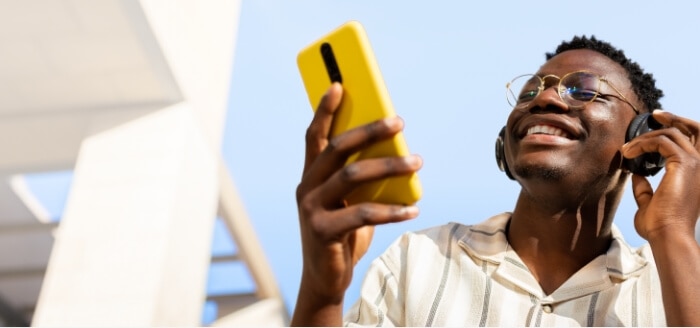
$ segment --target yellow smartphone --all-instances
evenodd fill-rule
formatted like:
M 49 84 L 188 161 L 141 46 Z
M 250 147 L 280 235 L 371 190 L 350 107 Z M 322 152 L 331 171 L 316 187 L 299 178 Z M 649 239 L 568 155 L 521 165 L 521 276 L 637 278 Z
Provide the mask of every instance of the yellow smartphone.
M 323 95 L 333 82 L 340 82 L 343 87 L 343 97 L 332 127 L 331 136 L 335 136 L 348 130 L 383 118 L 397 116 L 394 109 L 366 33 L 362 25 L 356 21 L 349 21 L 314 42 L 300 51 L 297 57 L 297 63 L 312 109 L 316 110 Z M 413 174 L 388 178 L 363 185 L 351 193 L 345 201 L 350 205 L 368 201 L 393 204 L 413 205 L 421 198 L 422 190 L 417 174 Z M 405 156 L 410 154 L 402 131 L 391 139 L 382 141 L 350 157 L 346 164 L 366 158 Z

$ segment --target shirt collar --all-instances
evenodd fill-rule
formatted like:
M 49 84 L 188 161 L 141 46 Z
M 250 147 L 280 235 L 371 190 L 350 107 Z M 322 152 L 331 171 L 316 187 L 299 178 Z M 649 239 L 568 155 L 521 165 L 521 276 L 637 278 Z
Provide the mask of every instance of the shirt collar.
M 499 264 L 503 261 L 507 252 L 510 247 L 506 238 L 505 230 L 512 213 L 506 212 L 494 216 L 483 222 L 469 227 L 460 239 L 459 243 L 464 250 L 471 256 L 486 261 Z M 643 268 L 647 266 L 649 261 L 639 250 L 627 244 L 617 226 L 613 224 L 611 231 L 613 240 L 605 256 L 605 263 L 609 277 L 623 280 L 641 274 Z

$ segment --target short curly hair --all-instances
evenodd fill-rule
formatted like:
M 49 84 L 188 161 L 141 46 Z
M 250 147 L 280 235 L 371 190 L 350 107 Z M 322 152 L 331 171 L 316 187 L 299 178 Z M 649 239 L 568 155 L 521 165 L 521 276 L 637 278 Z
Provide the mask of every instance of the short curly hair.
M 656 87 L 656 82 L 652 74 L 644 72 L 640 65 L 626 57 L 623 51 L 614 47 L 610 43 L 596 39 L 595 36 L 588 37 L 584 36 L 576 36 L 570 41 L 563 41 L 556 49 L 554 53 L 546 53 L 546 59 L 549 60 L 553 57 L 567 50 L 584 49 L 593 50 L 602 54 L 621 65 L 627 73 L 633 89 L 637 97 L 644 105 L 647 112 L 658 108 L 662 108 L 659 100 L 663 95 L 663 91 Z

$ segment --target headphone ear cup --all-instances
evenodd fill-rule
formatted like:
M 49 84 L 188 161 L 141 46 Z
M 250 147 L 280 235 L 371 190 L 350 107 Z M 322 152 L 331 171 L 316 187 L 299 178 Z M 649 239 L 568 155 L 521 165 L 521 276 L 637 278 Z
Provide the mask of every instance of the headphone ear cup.
M 649 115 L 648 113 L 644 113 L 638 115 L 633 119 L 628 128 L 625 141 L 628 142 L 634 138 L 642 134 L 643 133 L 640 128 L 644 122 L 645 120 Z
M 644 176 L 653 176 L 665 166 L 665 159 L 657 152 L 644 154 L 632 159 L 625 159 L 624 164 L 630 172 Z M 651 131 L 661 128 L 661 124 L 654 120 L 650 113 L 644 113 L 638 115 L 633 119 L 628 128 L 625 142 L 628 142 L 638 136 Z
M 495 153 L 497 164 L 500 170 L 506 173 L 506 174 L 511 180 L 515 180 L 509 170 L 507 162 L 505 156 L 505 131 L 506 127 L 504 126 L 500 131 L 496 140 L 495 147 Z

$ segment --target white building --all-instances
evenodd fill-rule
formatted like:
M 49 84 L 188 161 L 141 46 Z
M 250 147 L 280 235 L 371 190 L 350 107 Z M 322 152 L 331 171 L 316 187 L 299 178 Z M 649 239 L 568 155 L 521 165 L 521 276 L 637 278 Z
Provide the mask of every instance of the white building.
M 200 326 L 207 272 L 211 261 L 243 261 L 256 284 L 254 293 L 222 295 L 208 298 L 218 303 L 218 319 L 211 325 L 286 325 L 288 321 L 285 305 L 220 155 L 240 5 L 240 0 L 1 0 L 0 5 L 0 152 L 0 250 L 0 321 L 7 326 Z M 48 219 L 46 211 L 26 187 L 21 174 L 73 169 L 74 176 L 64 215 L 58 224 Z M 217 215 L 223 218 L 237 245 L 238 254 L 213 260 L 210 253 L 212 229 Z

